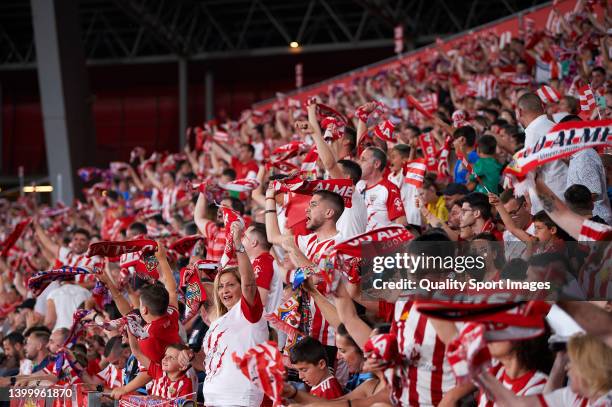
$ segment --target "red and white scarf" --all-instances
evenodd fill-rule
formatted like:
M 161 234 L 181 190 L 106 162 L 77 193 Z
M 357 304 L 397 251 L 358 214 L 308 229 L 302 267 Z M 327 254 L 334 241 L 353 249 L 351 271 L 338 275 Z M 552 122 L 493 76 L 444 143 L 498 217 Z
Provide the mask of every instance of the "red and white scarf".
M 487 341 L 521 340 L 535 337 L 541 335 L 545 330 L 544 320 L 550 309 L 550 305 L 543 301 L 532 301 L 516 303 L 500 303 L 496 304 L 488 303 L 464 303 L 435 301 L 418 301 L 416 305 L 418 311 L 429 317 L 457 322 L 462 321 L 479 323 L 484 325 L 485 332 L 484 336 Z
M 235 258 L 235 250 L 233 237 L 231 231 L 231 227 L 234 222 L 238 222 L 240 224 L 244 227 L 245 223 L 244 220 L 238 212 L 230 208 L 225 207 L 221 207 L 225 229 L 226 240 L 223 254 L 219 263 L 221 269 L 225 268 L 231 259 Z
M 192 236 L 187 236 L 180 239 L 174 242 L 169 246 L 169 250 L 172 250 L 177 253 L 183 256 L 189 256 L 191 252 L 194 247 L 199 241 L 204 240 L 204 237 L 200 235 L 190 235 Z
M 305 156 L 302 162 L 300 170 L 302 177 L 307 180 L 315 180 L 317 177 L 317 161 L 319 157 L 318 152 L 316 148 L 312 148 Z
M 138 252 L 149 251 L 153 252 L 157 250 L 157 242 L 149 239 L 137 239 L 139 240 L 123 241 L 103 241 L 90 244 L 88 251 L 86 254 L 87 257 L 99 256 L 106 257 L 117 257 L 123 254 Z
M 463 328 L 457 337 L 448 344 L 447 351 L 447 357 L 453 371 L 459 384 L 467 382 L 489 367 L 491 363 L 491 356 L 489 352 L 485 338 L 485 326 L 474 322 L 468 322 Z
M 246 351 L 242 356 L 238 356 L 236 352 L 232 352 L 232 360 L 240 370 L 249 380 L 263 391 L 272 401 L 274 407 L 278 407 L 282 406 L 282 399 L 281 395 L 284 382 L 285 368 L 276 342 L 268 341 L 252 348 Z
M 259 182 L 255 179 L 247 178 L 245 179 L 239 179 L 226 183 L 219 183 L 219 187 L 228 191 L 237 192 L 247 192 L 251 191 L 255 189 L 259 186 Z
M 423 154 L 425 158 L 425 162 L 427 166 L 428 172 L 437 172 L 438 168 L 438 162 L 437 158 L 438 152 L 436 145 L 434 136 L 433 136 L 432 132 L 427 132 L 419 135 L 419 140 Z
M 196 316 L 202 304 L 207 298 L 205 290 L 200 278 L 197 264 L 193 264 L 182 269 L 180 273 L 180 287 L 183 292 L 185 300 L 185 313 L 182 322 L 186 323 L 195 316 Z
M 427 170 L 427 166 L 424 159 L 418 159 L 406 163 L 403 168 L 404 176 L 404 182 L 413 185 L 417 188 L 421 188 L 423 184 L 425 174 Z
M 319 190 L 327 190 L 338 194 L 343 198 L 345 208 L 350 208 L 352 205 L 352 197 L 354 190 L 354 185 L 350 179 L 332 179 L 307 181 L 300 178 L 298 174 L 293 174 L 283 180 L 273 181 L 273 188 L 279 192 L 294 192 L 299 194 L 310 195 Z
M 534 146 L 527 147 L 519 151 L 514 155 L 513 160 L 504 170 L 505 174 L 514 175 L 520 182 L 531 171 L 549 162 L 563 158 L 585 149 L 612 145 L 612 119 L 561 123 L 556 125 L 544 136 L 539 139 Z
M 13 230 L 9 235 L 0 245 L 1 250 L 0 257 L 6 258 L 9 252 L 22 235 L 25 230 L 30 223 L 32 219 L 28 218 L 23 220 L 17 224 Z

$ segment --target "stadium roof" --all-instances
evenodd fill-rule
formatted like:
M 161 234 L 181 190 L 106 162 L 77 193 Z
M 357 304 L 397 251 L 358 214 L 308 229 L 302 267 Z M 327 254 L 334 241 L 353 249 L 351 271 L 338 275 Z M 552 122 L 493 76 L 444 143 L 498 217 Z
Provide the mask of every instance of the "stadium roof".
M 80 0 L 79 5 L 85 53 L 89 64 L 150 63 L 174 61 L 180 56 L 196 60 L 281 54 L 294 51 L 287 45 L 293 41 L 299 42 L 302 52 L 327 51 L 391 46 L 393 42 L 393 28 L 399 24 L 404 26 L 406 50 L 433 42 L 436 37 L 444 37 L 486 23 L 544 2 L 540 0 L 481 0 L 459 1 L 429 0 Z M 30 0 L 1 0 L 0 5 L 0 69 L 22 69 L 35 67 L 35 55 Z

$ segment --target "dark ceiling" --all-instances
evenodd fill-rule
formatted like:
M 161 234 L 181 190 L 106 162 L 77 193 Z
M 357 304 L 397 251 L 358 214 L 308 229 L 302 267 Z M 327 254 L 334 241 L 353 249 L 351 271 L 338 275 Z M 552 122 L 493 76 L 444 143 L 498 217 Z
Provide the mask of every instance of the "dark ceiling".
M 387 0 L 80 0 L 79 5 L 85 53 L 89 63 L 98 64 L 159 62 L 175 60 L 180 55 L 196 60 L 289 53 L 288 42 L 299 41 L 305 52 L 390 46 L 393 42 L 393 28 L 400 23 L 404 26 L 406 49 L 420 46 L 434 41 L 436 37 L 444 37 L 503 17 L 544 2 L 540 0 Z M 0 69 L 20 69 L 35 66 L 35 52 L 29 0 L 1 0 L 0 5 Z

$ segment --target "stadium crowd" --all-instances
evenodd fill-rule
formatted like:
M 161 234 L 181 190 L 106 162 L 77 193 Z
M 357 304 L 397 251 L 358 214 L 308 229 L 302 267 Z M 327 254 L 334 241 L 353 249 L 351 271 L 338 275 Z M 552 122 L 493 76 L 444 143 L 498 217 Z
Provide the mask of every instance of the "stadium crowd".
M 101 390 L 110 398 L 127 400 L 130 395 L 146 395 L 170 401 L 193 399 L 211 406 L 305 405 L 314 406 L 459 406 L 612 406 L 612 273 L 590 273 L 576 259 L 571 242 L 611 240 L 612 159 L 605 147 L 585 149 L 539 166 L 523 182 L 507 170 L 515 153 L 532 148 L 558 124 L 612 119 L 611 36 L 612 3 L 606 2 L 604 19 L 596 20 L 589 1 L 579 1 L 575 11 L 564 15 L 553 12 L 553 25 L 538 28 L 526 21 L 520 36 L 504 39 L 491 34 L 470 38 L 449 53 L 434 49 L 417 62 L 355 79 L 348 86 L 336 86 L 302 104 L 282 95 L 269 111 L 246 110 L 238 121 L 212 122 L 188 130 L 188 143 L 180 154 L 135 148 L 128 162 L 112 162 L 108 169 L 82 168 L 83 200 L 51 206 L 38 203 L 35 194 L 1 203 L 0 230 L 3 240 L 0 262 L 1 386 L 72 386 Z M 469 375 L 458 374 L 455 350 L 468 335 L 471 324 L 430 317 L 408 297 L 392 302 L 365 298 L 361 293 L 359 268 L 332 261 L 332 268 L 319 265 L 345 242 L 383 230 L 399 233 L 404 240 L 470 242 L 476 248 L 488 243 L 497 256 L 487 264 L 485 280 L 526 279 L 537 268 L 554 262 L 574 281 L 568 291 L 575 299 L 599 299 L 588 302 L 538 300 L 516 305 L 518 322 L 539 307 L 537 335 L 490 339 L 480 347 L 487 363 L 467 358 Z M 269 340 L 278 345 L 285 371 L 277 401 L 254 382 L 236 360 Z M 608 250 L 595 267 L 609 269 Z

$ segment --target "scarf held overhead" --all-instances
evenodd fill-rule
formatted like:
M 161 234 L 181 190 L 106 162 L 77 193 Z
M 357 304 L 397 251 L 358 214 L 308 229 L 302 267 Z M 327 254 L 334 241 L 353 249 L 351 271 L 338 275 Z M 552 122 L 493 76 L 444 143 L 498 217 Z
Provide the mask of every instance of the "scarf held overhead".
M 306 181 L 300 178 L 298 174 L 293 175 L 280 181 L 273 181 L 273 186 L 276 191 L 281 192 L 294 192 L 299 194 L 310 195 L 319 190 L 325 190 L 336 193 L 342 197 L 346 208 L 350 208 L 352 205 L 352 197 L 354 190 L 354 186 L 351 179 L 333 179 Z
M 106 257 L 117 257 L 123 254 L 138 252 L 154 252 L 157 248 L 157 241 L 146 239 L 137 239 L 139 240 L 123 241 L 103 241 L 90 244 L 87 254 L 87 257 L 99 256 Z

